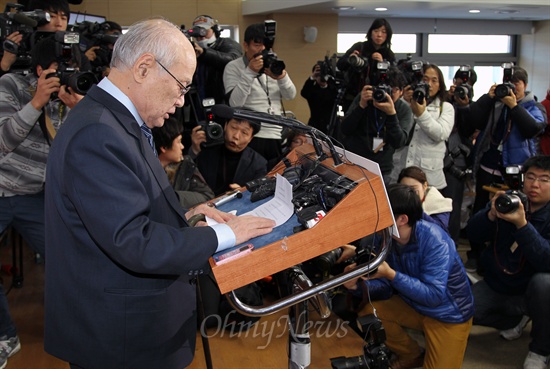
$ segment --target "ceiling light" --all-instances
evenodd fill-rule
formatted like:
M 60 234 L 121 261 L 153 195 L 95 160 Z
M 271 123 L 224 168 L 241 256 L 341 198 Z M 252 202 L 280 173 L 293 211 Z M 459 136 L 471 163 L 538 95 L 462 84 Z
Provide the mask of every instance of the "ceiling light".
M 388 10 L 389 9 L 382 7 L 377 8 L 373 9 L 376 11 L 383 12 Z
M 500 14 L 514 14 L 520 12 L 517 10 L 497 10 L 499 11 L 495 11 L 495 13 Z
M 346 11 L 349 10 L 355 10 L 355 7 L 351 6 L 335 6 L 337 7 L 332 7 L 332 10 L 342 10 Z
M 480 10 L 474 9 L 470 10 L 469 9 L 469 13 L 475 14 L 480 13 Z

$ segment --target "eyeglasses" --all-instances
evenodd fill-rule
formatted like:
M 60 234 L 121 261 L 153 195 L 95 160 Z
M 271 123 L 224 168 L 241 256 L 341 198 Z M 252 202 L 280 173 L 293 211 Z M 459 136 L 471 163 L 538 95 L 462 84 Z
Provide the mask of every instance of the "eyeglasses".
M 537 180 L 542 184 L 546 184 L 550 183 L 550 177 L 548 176 L 544 176 L 538 177 L 533 174 L 527 174 L 524 179 L 525 181 L 534 182 Z
M 172 73 L 157 60 L 155 59 L 158 64 L 177 82 L 180 88 L 180 97 L 184 96 L 185 94 L 189 92 L 192 86 L 190 83 L 188 86 L 184 86 Z

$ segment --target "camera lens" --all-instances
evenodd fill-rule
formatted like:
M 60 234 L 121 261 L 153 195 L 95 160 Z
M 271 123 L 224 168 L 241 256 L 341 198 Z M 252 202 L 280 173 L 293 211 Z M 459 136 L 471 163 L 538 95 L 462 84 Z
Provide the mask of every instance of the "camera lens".
M 70 76 L 68 81 L 68 85 L 77 93 L 81 95 L 85 95 L 93 85 L 97 82 L 96 78 L 94 74 L 90 72 L 76 72 Z
M 495 95 L 499 98 L 503 98 L 509 95 L 510 93 L 510 87 L 504 84 L 499 84 L 501 85 L 497 85 L 494 91 Z
M 513 212 L 518 209 L 521 200 L 517 195 L 511 194 L 504 194 L 500 196 L 495 200 L 495 207 L 498 212 L 505 214 Z
M 223 130 L 222 126 L 216 123 L 212 123 L 208 124 L 206 132 L 208 139 L 213 140 L 218 140 L 223 138 Z
M 348 59 L 349 64 L 357 68 L 362 68 L 365 66 L 366 62 L 366 60 L 362 57 L 356 54 L 351 54 Z
M 454 91 L 454 96 L 459 97 L 457 98 L 463 99 L 467 97 L 468 95 L 468 90 L 466 87 L 462 86 L 457 86 Z

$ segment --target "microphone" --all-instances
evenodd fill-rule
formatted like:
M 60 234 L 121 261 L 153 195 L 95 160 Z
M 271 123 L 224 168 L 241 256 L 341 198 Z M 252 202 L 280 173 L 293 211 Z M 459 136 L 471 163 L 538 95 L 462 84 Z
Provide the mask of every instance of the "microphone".
M 18 23 L 26 25 L 33 28 L 37 27 L 38 23 L 37 21 L 23 14 L 19 13 L 13 13 L 12 18 L 12 19 Z

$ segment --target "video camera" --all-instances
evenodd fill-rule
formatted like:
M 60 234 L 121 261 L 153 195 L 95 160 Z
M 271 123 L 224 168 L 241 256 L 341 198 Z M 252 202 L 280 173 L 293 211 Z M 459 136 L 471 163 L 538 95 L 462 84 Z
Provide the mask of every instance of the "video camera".
M 511 91 L 516 92 L 514 84 L 511 82 L 513 74 L 513 69 L 514 63 L 502 63 L 503 73 L 503 83 L 496 86 L 494 92 L 496 97 L 501 99 L 509 95 Z
M 17 55 L 17 59 L 12 68 L 13 69 L 29 68 L 31 64 L 31 57 L 30 53 L 33 45 L 32 36 L 36 27 L 49 23 L 50 19 L 50 14 L 44 11 L 39 9 L 27 12 L 22 11 L 25 7 L 21 4 L 7 3 L 4 12 L 0 14 L 0 38 L 3 42 L 3 50 L 11 53 Z M 8 36 L 14 32 L 18 32 L 22 35 L 22 39 L 19 44 L 7 39 Z
M 473 95 L 473 87 L 469 83 L 472 73 L 470 65 L 463 65 L 459 68 L 457 79 L 461 81 L 461 84 L 456 86 L 453 95 L 461 99 L 469 98 L 467 99 L 472 99 Z
M 207 34 L 208 30 L 204 28 L 197 26 L 192 27 L 194 28 L 189 29 L 185 29 L 185 25 L 181 25 L 180 28 L 182 32 L 188 39 L 194 47 L 195 43 L 194 38 L 197 37 L 205 37 Z
M 260 75 L 264 70 L 266 68 L 270 69 L 274 76 L 280 76 L 283 72 L 286 67 L 285 63 L 281 60 L 279 60 L 276 53 L 272 50 L 275 39 L 276 31 L 276 21 L 272 20 L 266 20 L 264 23 L 265 35 L 263 41 L 265 48 L 261 53 L 263 61 L 263 68 L 259 71 Z
M 79 52 L 78 46 L 80 37 L 78 33 L 74 32 L 58 31 L 53 35 L 56 42 L 56 52 L 55 52 L 58 64 L 57 71 L 46 76 L 46 78 L 55 77 L 59 77 L 61 85 L 65 85 L 69 87 L 76 93 L 84 96 L 92 86 L 98 82 L 95 76 L 92 72 L 81 72 L 73 67 L 74 60 L 73 55 Z M 52 98 L 56 98 L 56 94 L 52 94 Z
M 514 166 L 509 166 L 505 168 L 505 173 L 504 178 L 505 182 L 510 189 L 506 193 L 499 196 L 495 201 L 495 207 L 498 212 L 503 213 L 512 213 L 518 209 L 520 202 L 522 203 L 526 212 L 528 211 L 529 201 L 527 195 L 522 192 L 523 184 L 523 175 L 521 165 L 516 165 Z
M 390 85 L 390 79 L 388 73 L 390 67 L 390 63 L 387 61 L 383 61 L 376 64 L 376 69 L 375 76 L 376 86 L 374 86 L 373 99 L 378 102 L 382 102 L 386 101 L 386 93 L 391 96 L 392 89 Z
M 111 26 L 107 23 L 103 23 L 84 21 L 83 22 L 77 23 L 68 27 L 68 31 L 80 33 L 80 40 L 81 50 L 85 51 L 95 46 L 100 46 L 95 51 L 96 58 L 91 62 L 93 69 L 97 76 L 101 78 L 105 69 L 109 67 L 112 56 L 112 47 L 121 35 L 120 33 L 107 33 L 111 30 Z
M 428 95 L 429 97 L 429 85 L 422 81 L 423 77 L 423 61 L 414 61 L 409 57 L 406 59 L 400 60 L 397 65 L 400 68 L 404 75 L 408 85 L 413 89 L 413 98 L 417 103 L 421 104 Z
M 332 369 L 342 369 L 346 368 L 363 369 L 389 369 L 389 359 L 390 351 L 385 344 L 386 336 L 381 320 L 372 314 L 357 318 L 362 331 L 365 335 L 365 340 L 366 344 L 363 346 L 364 354 L 354 357 L 341 357 L 331 358 L 331 365 Z

